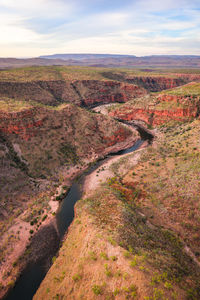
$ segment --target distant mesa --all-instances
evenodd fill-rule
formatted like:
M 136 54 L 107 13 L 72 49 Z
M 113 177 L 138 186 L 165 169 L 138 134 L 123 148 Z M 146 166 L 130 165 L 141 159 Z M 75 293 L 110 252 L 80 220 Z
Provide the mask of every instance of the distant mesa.
M 129 55 L 111 54 L 55 54 L 51 55 L 47 55 L 41 56 L 38 58 L 53 59 L 57 59 L 70 60 L 68 59 L 77 60 L 92 59 L 96 59 L 113 58 L 117 58 L 115 59 L 122 58 L 133 58 L 137 57 L 133 55 Z
M 138 57 L 131 55 L 109 54 L 53 54 L 51 55 L 45 55 L 35 58 L 22 59 L 10 58 L 0 58 L 0 68 L 7 68 L 29 66 L 42 66 L 61 65 L 78 66 L 101 67 L 114 67 L 143 68 L 147 70 L 153 68 L 200 68 L 200 56 L 190 55 L 157 55 Z

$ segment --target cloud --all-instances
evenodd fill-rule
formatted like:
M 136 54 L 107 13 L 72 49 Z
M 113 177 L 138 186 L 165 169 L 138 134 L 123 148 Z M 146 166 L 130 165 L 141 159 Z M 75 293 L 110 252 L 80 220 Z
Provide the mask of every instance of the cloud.
M 60 0 L 28 0 L 30 1 L 22 0 L 17 1 L 15 0 L 0 0 L 0 7 L 6 9 L 11 12 L 16 13 L 17 13 L 22 16 L 31 17 L 37 16 L 42 16 L 46 19 L 47 18 L 55 18 L 64 15 L 72 13 L 73 4 L 70 4 L 70 1 L 64 2 Z
M 133 32 L 122 32 L 115 36 L 110 35 L 99 37 L 94 37 L 82 38 L 73 40 L 66 42 L 62 50 L 66 52 L 73 52 L 77 53 L 82 52 L 103 53 L 119 53 L 134 54 L 139 56 L 143 55 L 162 54 L 186 54 L 199 53 L 200 43 L 200 39 L 175 37 L 164 37 L 160 36 L 154 37 L 147 37 L 144 35 L 140 35 L 138 31 L 136 36 Z M 90 45 L 90 51 L 88 51 L 88 45 Z
M 0 52 L 0 56 L 7 56 L 9 52 L 16 57 L 20 51 L 21 56 L 34 56 L 42 54 L 58 52 L 68 52 L 123 53 L 140 55 L 153 54 L 200 54 L 200 23 L 199 12 L 200 6 L 199 1 L 193 0 L 167 0 L 163 1 L 153 0 L 94 0 L 74 0 L 73 2 L 68 0 L 31 0 L 27 1 L 23 0 L 0 0 L 0 23 L 1 29 Z

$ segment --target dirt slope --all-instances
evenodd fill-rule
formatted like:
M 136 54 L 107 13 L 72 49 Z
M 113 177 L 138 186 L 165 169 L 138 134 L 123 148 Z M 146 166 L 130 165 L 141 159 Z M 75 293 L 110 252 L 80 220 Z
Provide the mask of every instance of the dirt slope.
M 16 258 L 24 252 L 27 243 L 31 238 L 34 232 L 38 230 L 43 222 L 55 212 L 57 205 L 50 199 L 61 199 L 65 193 L 72 179 L 92 162 L 112 151 L 117 151 L 134 143 L 139 137 L 137 131 L 131 131 L 122 125 L 107 117 L 89 112 L 72 104 L 67 104 L 54 108 L 27 105 L 25 108 L 23 102 L 6 99 L 1 101 L 0 122 L 0 181 L 1 203 L 0 217 L 1 221 L 1 261 L 0 268 L 2 286 L 14 281 L 20 269 Z M 64 188 L 58 189 L 61 184 Z

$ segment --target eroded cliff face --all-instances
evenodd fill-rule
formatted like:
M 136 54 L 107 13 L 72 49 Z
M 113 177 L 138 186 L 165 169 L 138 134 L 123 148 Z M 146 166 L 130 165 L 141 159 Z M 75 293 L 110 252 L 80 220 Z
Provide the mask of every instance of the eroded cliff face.
M 2 199 L 1 204 L 0 216 L 1 222 L 1 245 L 0 254 L 2 262 L 0 266 L 0 281 L 2 285 L 0 293 L 3 293 L 9 287 L 8 283 L 17 278 L 20 264 L 16 263 L 19 255 L 22 255 L 27 243 L 32 236 L 33 231 L 37 231 L 40 226 L 46 218 L 45 215 L 52 216 L 52 209 L 55 205 L 55 201 L 51 201 L 51 206 L 49 202 L 52 198 L 56 199 L 60 194 L 55 195 L 56 187 L 69 185 L 72 179 L 83 170 L 91 163 L 109 153 L 131 146 L 139 137 L 137 131 L 131 131 L 126 127 L 105 116 L 92 113 L 72 104 L 65 104 L 55 109 L 35 106 L 21 111 L 10 112 L 0 111 L 0 190 Z
M 107 81 L 87 80 L 82 81 L 76 81 L 72 83 L 74 87 L 80 96 L 82 100 L 82 105 L 87 107 L 92 105 L 99 104 L 103 104 L 115 102 L 123 103 L 135 98 L 136 98 L 144 95 L 148 93 L 142 88 L 132 84 L 128 84 L 112 81 Z
M 173 88 L 184 84 L 188 82 L 189 80 L 185 78 L 170 78 L 158 76 L 157 77 L 155 76 L 134 76 L 126 79 L 128 83 L 131 83 L 136 84 L 143 87 L 147 90 L 153 92 L 158 92 L 167 89 Z
M 198 110 L 200 110 L 196 107 L 191 107 L 193 108 L 179 108 L 174 110 L 170 110 L 162 109 L 164 110 L 142 109 L 132 109 L 131 112 L 126 112 L 126 110 L 121 110 L 109 113 L 111 114 L 109 115 L 115 118 L 127 121 L 137 120 L 138 121 L 142 121 L 146 123 L 147 124 L 155 126 L 157 125 L 161 125 L 167 122 L 172 121 L 185 122 L 194 119 L 198 114 Z
M 2 136 L 12 144 L 16 144 L 19 148 L 30 174 L 35 177 L 45 176 L 56 173 L 56 170 L 64 164 L 71 165 L 78 163 L 84 163 L 84 160 L 89 160 L 103 154 L 105 149 L 124 141 L 133 135 L 128 129 L 109 118 L 101 115 L 93 114 L 71 104 L 67 104 L 56 110 L 42 107 L 36 107 L 18 112 L 14 112 L 8 113 L 4 112 L 0 112 L 0 131 Z M 135 137 L 139 136 L 135 131 Z
M 0 111 L 0 119 L 1 121 L 0 126 L 0 130 L 3 134 L 8 135 L 14 134 L 24 140 L 27 141 L 29 140 L 37 134 L 39 128 L 43 126 L 44 121 L 45 117 L 45 114 L 41 114 L 38 109 L 32 108 L 32 109 L 19 112 L 5 113 L 7 112 Z
M 113 117 L 128 121 L 135 120 L 140 120 L 150 125 L 156 126 L 157 125 L 161 125 L 170 121 L 176 121 L 183 122 L 191 120 L 198 117 L 199 115 L 200 100 L 200 96 L 190 96 L 178 95 L 180 96 L 174 95 L 161 94 L 157 96 L 153 96 L 149 98 L 149 105 L 145 106 L 145 105 L 138 108 L 136 102 L 136 106 L 133 104 L 127 104 L 125 105 L 110 111 L 109 115 Z
M 157 92 L 168 89 L 174 88 L 188 83 L 189 82 L 196 81 L 200 82 L 200 75 L 198 74 L 175 74 L 167 75 L 167 74 L 163 76 L 161 75 L 131 75 L 131 76 L 126 73 L 109 72 L 109 71 L 103 73 L 105 77 L 123 82 L 131 83 L 144 88 L 145 89 L 150 92 Z
M 56 106 L 62 103 L 70 102 L 77 105 L 81 106 L 86 107 L 100 103 L 126 102 L 132 99 L 146 94 L 147 92 L 142 88 L 132 84 L 128 84 L 112 81 L 86 80 L 67 81 L 61 80 L 57 80 L 55 81 L 43 81 L 21 82 L 8 82 L 4 81 L 0 82 L 0 96 L 5 97 L 28 101 L 32 101 L 47 105 Z

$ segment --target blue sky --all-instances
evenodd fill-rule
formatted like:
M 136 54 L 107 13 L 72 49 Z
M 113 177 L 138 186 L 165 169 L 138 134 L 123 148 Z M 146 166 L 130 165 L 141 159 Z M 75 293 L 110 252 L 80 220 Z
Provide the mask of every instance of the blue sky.
M 27 57 L 58 53 L 101 53 L 132 54 L 137 56 L 163 54 L 189 54 L 200 55 L 200 1 L 194 0 L 100 0 L 0 0 L 0 24 L 1 28 L 0 43 L 0 57 Z

